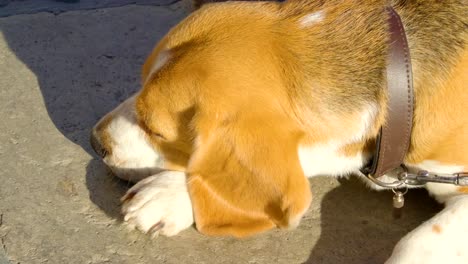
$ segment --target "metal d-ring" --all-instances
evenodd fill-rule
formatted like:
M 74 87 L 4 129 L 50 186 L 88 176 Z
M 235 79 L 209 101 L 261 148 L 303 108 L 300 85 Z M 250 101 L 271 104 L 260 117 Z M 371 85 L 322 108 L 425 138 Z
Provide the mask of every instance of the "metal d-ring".
M 374 183 L 382 187 L 388 188 L 392 188 L 392 190 L 399 187 L 406 186 L 404 180 L 400 180 L 400 179 L 393 182 L 384 182 L 379 180 L 375 178 L 370 174 L 368 174 L 367 177 L 370 180 Z
M 401 193 L 401 195 L 405 195 L 408 191 L 408 188 L 405 184 L 405 190 L 402 194 L 400 191 L 398 191 L 394 188 L 391 189 L 394 194 L 397 194 L 397 192 Z

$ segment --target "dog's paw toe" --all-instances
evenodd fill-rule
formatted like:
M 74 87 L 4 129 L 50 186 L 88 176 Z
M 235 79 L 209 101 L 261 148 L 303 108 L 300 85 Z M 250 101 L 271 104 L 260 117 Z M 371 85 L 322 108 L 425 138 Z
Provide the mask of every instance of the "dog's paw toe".
M 189 227 L 193 224 L 193 216 L 191 203 L 187 189 L 184 172 L 170 172 L 164 172 L 147 178 L 139 182 L 129 190 L 122 200 L 123 204 L 122 209 L 124 220 L 130 228 L 136 228 L 145 233 L 155 236 L 161 234 L 167 236 L 172 236 Z

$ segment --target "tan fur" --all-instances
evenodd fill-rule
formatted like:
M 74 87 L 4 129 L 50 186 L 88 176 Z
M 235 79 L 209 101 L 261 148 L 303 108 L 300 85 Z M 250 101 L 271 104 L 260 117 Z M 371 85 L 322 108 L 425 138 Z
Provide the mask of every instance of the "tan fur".
M 275 227 L 295 226 L 309 205 L 311 194 L 299 162 L 297 150 L 300 145 L 309 145 L 344 139 L 358 132 L 361 112 L 371 103 L 378 108 L 377 116 L 364 137 L 343 147 L 340 151 L 350 157 L 360 152 L 371 152 L 380 127 L 385 123 L 386 109 L 385 72 L 388 32 L 387 17 L 384 0 L 362 1 L 292 1 L 284 3 L 238 2 L 206 5 L 172 29 L 149 56 L 142 70 L 143 89 L 138 98 L 136 108 L 141 125 L 147 131 L 153 145 L 161 151 L 170 169 L 186 170 L 197 228 L 202 232 L 211 235 L 247 236 Z M 463 16 L 467 10 L 462 1 L 449 1 L 449 4 L 435 1 L 395 1 L 394 6 L 401 15 L 407 31 L 412 57 L 415 91 L 415 115 L 411 146 L 406 161 L 416 163 L 429 159 L 449 164 L 468 165 L 468 116 L 466 110 L 468 77 L 467 18 Z M 319 10 L 324 13 L 324 20 L 307 27 L 301 27 L 299 21 L 306 15 Z M 151 69 L 161 52 L 168 52 L 170 59 L 161 69 L 150 75 Z M 432 13 L 430 19 L 423 14 Z
M 99 135 L 99 139 L 100 143 L 105 150 L 110 154 L 112 154 L 112 147 L 114 143 L 107 130 L 107 128 L 109 124 L 113 118 L 113 114 L 109 114 L 102 118 L 102 119 L 96 127 L 95 130 L 97 135 Z
M 460 187 L 458 188 L 458 192 L 463 193 L 464 193 L 468 194 L 468 187 L 464 186 L 465 187 Z
M 338 5 L 330 3 L 288 3 L 282 6 L 274 3 L 233 3 L 208 7 L 193 15 L 169 33 L 164 49 L 169 50 L 176 59 L 156 74 L 151 83 L 145 86 L 138 104 L 139 113 L 150 129 L 161 130 L 170 143 L 163 142 L 186 154 L 189 188 L 193 202 L 197 229 L 208 234 L 244 236 L 276 226 L 286 227 L 291 219 L 299 217 L 308 206 L 309 194 L 306 181 L 299 165 L 296 150 L 300 141 L 317 143 L 346 136 L 356 123 L 358 110 L 370 101 L 375 101 L 380 109 L 374 128 L 363 141 L 346 146 L 343 150 L 346 154 L 353 155 L 371 143 L 384 121 L 386 96 L 383 92 L 386 46 L 386 24 L 383 1 L 368 1 L 358 6 L 349 1 Z M 465 115 L 459 114 L 459 119 L 447 125 L 436 120 L 453 120 L 453 114 L 462 112 L 462 93 L 465 63 L 454 68 L 453 78 L 441 83 L 439 91 L 448 101 L 442 102 L 436 97 L 429 98 L 421 86 L 434 85 L 432 79 L 425 79 L 427 83 L 415 82 L 417 103 L 412 148 L 407 160 L 412 162 L 435 157 L 424 153 L 426 145 L 443 155 L 453 155 L 445 162 L 465 162 L 462 149 L 456 152 L 436 148 L 435 142 L 426 143 L 431 136 L 446 144 L 453 142 L 441 134 L 464 134 L 451 132 L 454 127 L 467 124 Z M 295 26 L 299 17 L 319 9 L 327 13 L 324 24 L 304 29 Z M 456 107 L 436 112 L 441 116 L 425 119 L 427 114 L 436 103 L 447 106 L 456 101 Z M 160 49 L 159 45 L 145 65 L 152 65 Z M 196 137 L 201 141 L 199 148 L 191 149 L 189 144 Z M 180 155 L 172 155 L 170 149 L 163 151 L 169 160 Z M 435 133 L 426 133 L 429 122 Z M 164 127 L 171 123 L 178 128 Z M 359 44 L 365 39 L 366 45 Z
M 441 227 L 438 225 L 433 225 L 432 231 L 435 233 L 440 234 L 442 231 Z
M 468 49 L 465 49 L 464 53 L 460 56 L 459 61 L 452 69 L 447 79 L 435 83 L 433 79 L 421 81 L 418 87 L 424 87 L 427 89 L 419 89 L 417 94 L 418 102 L 415 111 L 415 117 L 418 125 L 414 126 L 414 130 L 412 140 L 412 148 L 407 158 L 408 162 L 415 164 L 425 160 L 436 160 L 444 164 L 457 164 L 468 167 L 468 125 L 468 116 L 466 113 L 466 108 L 468 100 L 467 86 L 468 82 Z
M 290 120 L 291 106 L 287 96 L 279 84 L 274 87 L 265 87 L 261 78 L 252 74 L 260 70 L 268 72 L 273 58 L 267 54 L 269 48 L 256 47 L 255 32 L 250 32 L 252 40 L 251 48 L 256 50 L 252 55 L 252 64 L 241 67 L 242 62 L 224 64 L 224 57 L 211 54 L 217 47 L 192 43 L 188 45 L 171 46 L 184 42 L 182 38 L 193 33 L 180 32 L 168 41 L 167 48 L 177 60 L 165 65 L 144 88 L 137 103 L 137 110 L 141 119 L 150 130 L 164 136 L 164 140 L 158 137 L 152 138 L 163 152 L 166 159 L 172 163 L 181 163 L 173 160 L 186 154 L 185 164 L 189 175 L 189 189 L 193 200 L 197 227 L 200 231 L 210 234 L 227 234 L 242 236 L 277 226 L 286 228 L 292 220 L 294 226 L 308 206 L 310 199 L 310 190 L 299 163 L 297 153 L 298 144 L 302 134 L 296 124 Z M 234 43 L 225 42 L 223 53 L 229 50 L 234 58 L 241 58 L 241 53 Z M 244 75 L 243 94 L 239 93 L 236 80 L 240 75 Z M 149 69 L 157 55 L 151 55 L 144 67 Z M 231 71 L 236 72 L 236 79 L 226 80 L 226 73 Z M 192 149 L 192 143 L 196 136 L 201 143 L 199 148 Z M 258 105 L 257 111 L 253 111 L 249 106 L 253 104 Z M 210 65 L 221 65 L 225 68 L 209 68 Z M 264 78 L 277 78 L 277 73 Z M 266 69 L 259 69 L 258 65 L 265 65 Z M 197 55 L 190 53 L 196 49 Z M 207 25 L 197 25 L 202 28 Z M 205 77 L 210 72 L 210 78 Z M 266 19 L 265 23 L 272 23 Z M 199 65 L 206 65 L 203 69 Z

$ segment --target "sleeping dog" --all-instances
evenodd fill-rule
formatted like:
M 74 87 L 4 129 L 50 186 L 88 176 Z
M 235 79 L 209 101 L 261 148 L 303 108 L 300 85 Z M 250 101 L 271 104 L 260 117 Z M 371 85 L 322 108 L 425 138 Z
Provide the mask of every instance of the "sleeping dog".
M 339 176 L 357 173 L 371 188 L 382 189 L 359 172 L 373 157 L 377 137 L 388 116 L 386 84 L 386 70 L 389 41 L 387 1 L 380 0 L 358 1 L 305 1 L 271 2 L 232 2 L 208 4 L 193 13 L 170 31 L 157 45 L 147 59 L 142 69 L 141 90 L 101 119 L 92 132 L 92 146 L 117 177 L 136 183 L 123 198 L 123 212 L 125 221 L 144 232 L 172 236 L 194 224 L 201 234 L 244 237 L 275 228 L 292 228 L 297 226 L 309 206 L 312 197 L 307 178 L 319 175 Z M 423 170 L 448 175 L 464 171 L 468 166 L 468 116 L 466 109 L 468 98 L 468 8 L 465 1 L 401 0 L 391 4 L 401 18 L 411 54 L 414 89 L 414 111 L 410 144 L 403 163 L 409 171 Z M 428 183 L 423 186 L 439 201 L 446 204 L 445 209 L 403 238 L 395 248 L 387 263 L 468 263 L 468 254 L 464 249 L 468 244 L 468 188 L 448 184 Z M 392 181 L 396 175 L 389 173 L 380 180 Z

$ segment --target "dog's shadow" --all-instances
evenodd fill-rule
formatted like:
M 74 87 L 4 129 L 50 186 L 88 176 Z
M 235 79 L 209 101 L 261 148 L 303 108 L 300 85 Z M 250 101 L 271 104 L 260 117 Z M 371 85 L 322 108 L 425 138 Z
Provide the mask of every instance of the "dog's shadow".
M 179 11 L 172 13 L 157 11 L 157 8 L 133 7 L 129 9 L 96 10 L 84 12 L 67 13 L 57 16 L 50 14 L 23 16 L 13 20 L 3 20 L 0 25 L 0 30 L 10 49 L 36 76 L 45 106 L 52 122 L 64 136 L 90 154 L 94 155 L 88 142 L 90 130 L 98 119 L 136 91 L 139 85 L 139 70 L 146 56 L 155 44 L 170 27 L 182 19 L 188 13 Z M 402 236 L 435 213 L 438 208 L 433 201 L 428 198 L 424 191 L 409 192 L 404 217 L 396 221 L 391 218 L 391 194 L 370 192 L 359 183 L 352 181 L 344 181 L 341 186 L 326 194 L 321 205 L 321 235 L 313 249 L 307 263 L 382 263 L 385 258 L 389 256 L 394 245 Z M 129 183 L 114 178 L 100 161 L 93 159 L 87 165 L 86 183 L 91 201 L 112 218 L 120 219 L 120 198 L 128 187 Z M 139 16 L 132 15 L 132 11 L 137 12 Z
M 89 199 L 110 217 L 119 221 L 122 221 L 122 214 L 120 213 L 121 205 L 120 200 L 131 185 L 131 183 L 120 179 L 114 176 L 101 160 L 93 159 L 87 164 L 86 184 L 89 191 Z
M 375 263 L 383 263 L 391 255 L 393 248 L 402 237 L 438 212 L 442 207 L 432 199 L 424 189 L 410 190 L 405 196 L 405 203 L 400 218 L 395 218 L 395 212 L 392 207 L 392 191 L 385 191 L 379 192 L 370 190 L 360 181 L 353 177 L 349 179 L 340 179 L 340 186 L 325 194 L 321 202 L 320 218 L 321 226 L 321 236 L 313 248 L 308 259 L 304 264 L 329 264 L 344 263 L 348 264 Z
M 190 9 L 185 2 L 169 8 L 142 6 L 129 6 L 121 8 L 90 10 L 79 12 L 68 12 L 57 15 L 46 13 L 18 16 L 0 21 L 0 31 L 10 50 L 35 76 L 46 109 L 51 121 L 63 136 L 81 148 L 91 156 L 96 157 L 89 143 L 90 130 L 100 118 L 138 90 L 140 85 L 140 69 L 146 57 L 155 45 L 171 27 L 184 18 Z M 86 184 L 91 200 L 111 217 L 118 217 L 119 199 L 128 184 L 110 176 L 102 163 L 93 158 L 87 166 Z M 78 183 L 83 179 L 75 178 Z M 21 88 L 27 91 L 32 88 Z

